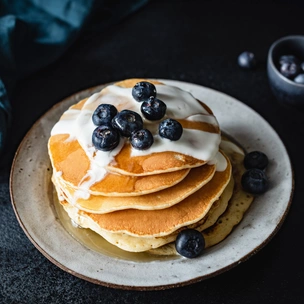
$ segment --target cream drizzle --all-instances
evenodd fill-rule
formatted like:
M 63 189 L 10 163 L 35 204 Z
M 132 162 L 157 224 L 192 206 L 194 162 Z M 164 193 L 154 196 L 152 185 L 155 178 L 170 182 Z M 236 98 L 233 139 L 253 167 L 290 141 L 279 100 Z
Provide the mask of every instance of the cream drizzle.
M 92 121 L 92 114 L 99 104 L 104 103 L 108 103 L 112 104 L 120 111 L 124 109 L 128 109 L 141 114 L 140 108 L 141 104 L 132 98 L 132 88 L 125 88 L 114 85 L 110 85 L 100 92 L 94 94 L 86 100 L 81 110 L 69 108 L 55 125 L 51 131 L 51 136 L 58 134 L 69 134 L 68 141 L 77 140 L 85 152 L 90 161 L 91 166 L 75 194 L 77 197 L 88 198 L 90 186 L 103 179 L 107 172 L 105 167 L 112 162 L 125 144 L 126 139 L 122 139 L 119 145 L 114 150 L 107 152 L 96 150 L 92 143 L 92 135 L 93 131 L 96 127 Z M 142 115 L 144 123 L 144 128 L 148 128 L 154 136 L 154 144 L 147 150 L 143 151 L 132 149 L 131 156 L 147 155 L 155 152 L 170 151 L 186 154 L 198 159 L 217 164 L 217 170 L 222 171 L 226 168 L 225 159 L 218 151 L 221 140 L 220 134 L 197 130 L 184 128 L 182 136 L 178 141 L 172 141 L 161 138 L 158 134 L 158 125 L 160 121 L 153 122 L 146 120 Z M 156 85 L 157 97 L 166 103 L 167 109 L 165 118 L 183 119 L 191 121 L 199 121 L 208 123 L 218 127 L 218 123 L 214 115 L 210 115 L 200 103 L 191 93 L 182 90 L 175 86 L 161 85 Z
M 216 165 L 216 171 L 225 171 L 225 170 L 227 166 L 227 161 L 225 157 L 224 157 L 222 153 L 218 152 L 214 158 L 208 162 L 208 165 Z

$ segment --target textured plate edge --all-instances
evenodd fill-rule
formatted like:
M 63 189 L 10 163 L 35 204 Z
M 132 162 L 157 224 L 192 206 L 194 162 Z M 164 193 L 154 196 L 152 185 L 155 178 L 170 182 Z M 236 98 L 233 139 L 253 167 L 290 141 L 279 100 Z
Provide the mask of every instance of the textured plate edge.
M 184 286 L 192 284 L 216 276 L 233 268 L 248 259 L 262 249 L 265 245 L 269 243 L 279 230 L 284 222 L 289 211 L 291 205 L 294 192 L 294 171 L 285 145 L 277 133 L 273 128 L 261 115 L 245 104 L 231 96 L 219 91 L 198 84 L 180 81 L 179 80 L 157 79 L 158 80 L 168 84 L 179 83 L 186 85 L 194 86 L 212 91 L 217 94 L 220 94 L 225 97 L 232 99 L 256 114 L 265 122 L 269 125 L 267 126 L 272 129 L 272 132 L 276 134 L 280 140 L 284 148 L 289 161 L 289 163 L 292 175 L 292 187 L 287 207 L 273 232 L 258 246 L 253 250 L 238 260 L 224 267 L 209 274 L 201 276 L 188 280 L 171 284 L 163 285 L 146 286 L 132 285 L 125 285 L 110 283 L 91 278 L 76 272 L 70 269 L 52 257 L 49 253 L 42 249 L 28 232 L 19 215 L 14 199 L 14 194 L 12 185 L 13 183 L 12 179 L 14 172 L 16 160 L 25 141 L 30 135 L 32 130 L 43 117 L 47 116 L 48 112 L 66 102 L 70 99 L 73 98 L 77 99 L 77 96 L 86 95 L 88 91 L 92 92 L 112 83 L 112 82 L 96 86 L 77 92 L 57 103 L 53 106 L 35 122 L 25 135 L 18 147 L 14 156 L 11 169 L 9 181 L 9 186 L 12 206 L 18 221 L 27 236 L 38 250 L 50 261 L 63 270 L 75 276 L 90 282 L 100 285 L 117 289 L 132 290 L 162 290 Z

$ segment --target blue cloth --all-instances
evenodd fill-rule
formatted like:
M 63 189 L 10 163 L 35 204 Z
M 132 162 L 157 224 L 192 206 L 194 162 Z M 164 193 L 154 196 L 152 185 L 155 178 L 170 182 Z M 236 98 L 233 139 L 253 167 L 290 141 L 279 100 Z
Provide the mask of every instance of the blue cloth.
M 125 1 L 115 0 L 50 0 L 0 0 L 0 154 L 3 151 L 7 132 L 11 119 L 11 106 L 9 101 L 17 81 L 53 62 L 60 57 L 79 35 L 93 14 L 96 14 L 100 10 L 110 13 L 111 18 L 100 20 L 98 27 L 99 30 L 109 26 L 139 8 L 149 0 L 129 0 Z

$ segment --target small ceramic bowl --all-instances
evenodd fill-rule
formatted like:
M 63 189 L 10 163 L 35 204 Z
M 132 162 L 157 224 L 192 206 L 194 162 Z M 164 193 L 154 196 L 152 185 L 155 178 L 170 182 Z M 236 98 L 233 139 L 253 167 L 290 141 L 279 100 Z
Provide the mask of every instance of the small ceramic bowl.
M 304 63 L 304 36 L 298 35 L 293 35 L 281 38 L 273 43 L 270 48 L 268 53 L 267 64 L 267 72 L 270 86 L 275 96 L 278 101 L 291 106 L 295 106 L 299 108 L 304 110 L 304 84 L 300 84 L 295 82 L 291 79 L 289 79 L 281 74 L 279 70 L 279 58 L 283 55 L 293 55 L 299 58 Z

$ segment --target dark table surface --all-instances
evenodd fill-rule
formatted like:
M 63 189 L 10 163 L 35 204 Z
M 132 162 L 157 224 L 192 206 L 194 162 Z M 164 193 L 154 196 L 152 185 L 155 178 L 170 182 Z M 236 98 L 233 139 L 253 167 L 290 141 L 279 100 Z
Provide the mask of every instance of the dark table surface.
M 98 15 L 88 26 L 76 42 L 58 61 L 20 82 L 11 101 L 13 108 L 13 124 L 6 152 L 1 158 L 0 177 L 0 303 L 222 303 L 303 303 L 304 262 L 302 249 L 304 208 L 303 201 L 304 192 L 302 171 L 304 172 L 303 151 L 300 147 L 304 137 L 303 114 L 299 110 L 287 107 L 277 102 L 271 91 L 267 80 L 266 63 L 268 49 L 277 38 L 293 34 L 304 34 L 303 19 L 303 6 L 300 1 L 232 1 L 152 1 L 119 23 L 103 31 L 98 26 Z M 186 81 L 209 87 L 233 96 L 249 106 L 265 118 L 276 131 L 287 148 L 294 169 L 295 191 L 290 210 L 281 228 L 269 243 L 256 254 L 236 267 L 215 277 L 190 285 L 166 290 L 148 291 L 121 290 L 94 284 L 76 277 L 60 269 L 39 252 L 29 240 L 19 225 L 11 204 L 9 192 L 9 176 L 13 156 L 20 142 L 36 120 L 56 103 L 76 92 L 96 85 L 132 77 L 160 78 Z M 243 70 L 237 66 L 237 56 L 244 50 L 254 51 L 259 63 L 255 70 Z

